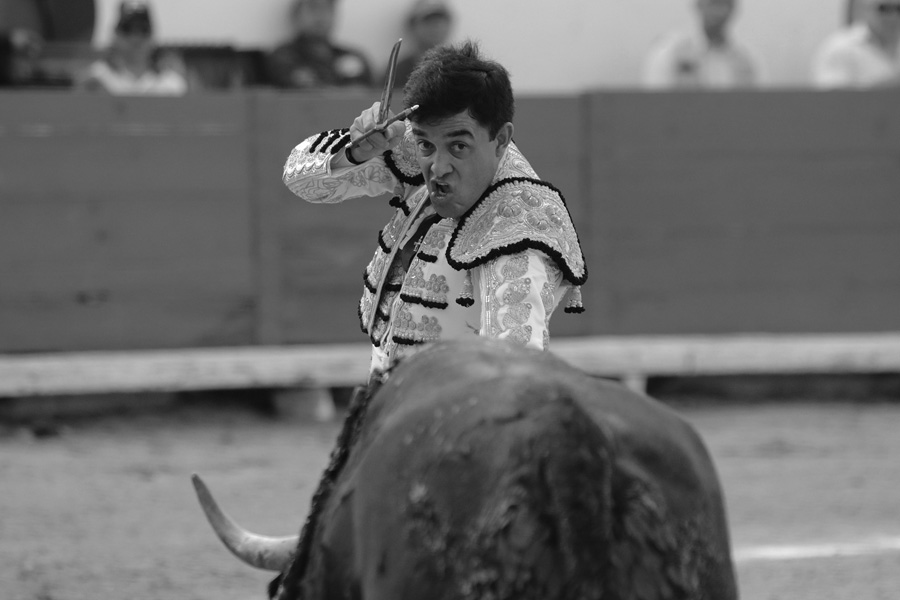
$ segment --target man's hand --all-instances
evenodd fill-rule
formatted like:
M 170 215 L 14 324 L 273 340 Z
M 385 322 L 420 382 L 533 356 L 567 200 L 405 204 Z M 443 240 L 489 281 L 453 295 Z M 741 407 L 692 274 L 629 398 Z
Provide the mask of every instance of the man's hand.
M 397 121 L 388 126 L 384 131 L 377 132 L 367 138 L 352 150 L 352 157 L 357 162 L 364 162 L 387 151 L 399 144 L 405 133 L 405 122 Z M 381 102 L 375 102 L 372 106 L 361 113 L 354 121 L 350 129 L 351 143 L 364 134 L 381 124 L 377 122 Z M 388 118 L 392 117 L 395 113 L 389 112 Z

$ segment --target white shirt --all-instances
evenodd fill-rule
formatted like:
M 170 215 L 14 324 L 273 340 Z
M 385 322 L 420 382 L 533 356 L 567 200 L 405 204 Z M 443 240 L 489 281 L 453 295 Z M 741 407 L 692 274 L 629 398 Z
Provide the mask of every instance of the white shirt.
M 865 88 L 889 82 L 894 79 L 900 85 L 900 49 L 891 55 L 875 42 L 868 26 L 863 23 L 858 23 L 833 34 L 826 39 L 815 54 L 813 65 L 813 83 L 818 88 Z
M 188 87 L 187 82 L 181 74 L 172 69 L 163 69 L 157 72 L 153 71 L 147 71 L 138 76 L 126 70 L 116 70 L 105 60 L 95 62 L 90 66 L 87 79 L 91 83 L 98 84 L 106 91 L 114 95 L 147 95 L 174 96 L 186 94 Z
M 747 50 L 731 42 L 721 46 L 711 46 L 702 34 L 698 33 L 672 33 L 659 40 L 652 48 L 644 64 L 642 77 L 644 86 L 650 89 L 663 89 L 672 88 L 725 89 L 758 86 L 760 79 L 760 69 L 757 62 Z

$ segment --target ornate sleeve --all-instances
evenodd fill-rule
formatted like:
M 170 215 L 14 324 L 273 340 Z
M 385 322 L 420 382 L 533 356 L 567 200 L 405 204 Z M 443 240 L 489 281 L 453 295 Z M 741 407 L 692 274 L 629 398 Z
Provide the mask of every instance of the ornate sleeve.
M 394 149 L 359 165 L 334 169 L 331 164 L 334 156 L 344 151 L 350 140 L 349 129 L 336 129 L 320 133 L 305 140 L 295 147 L 289 156 L 284 167 L 283 180 L 292 193 L 307 201 L 315 203 L 337 203 L 349 198 L 366 196 L 373 197 L 388 193 L 402 197 L 407 189 L 424 184 L 415 155 L 415 147 L 410 125 L 407 123 L 407 133 L 402 142 Z
M 400 194 L 399 182 L 388 166 L 384 157 L 377 157 L 357 166 L 338 168 L 332 168 L 331 162 L 333 157 L 344 150 L 349 140 L 349 133 L 347 129 L 335 129 L 309 137 L 294 148 L 287 160 L 283 172 L 283 181 L 290 191 L 300 198 L 313 203 L 337 203 L 349 198 L 368 196 L 373 197 L 388 193 Z
M 560 287 L 564 278 L 558 267 L 542 252 L 530 249 L 520 253 L 500 256 L 479 266 L 482 301 L 481 334 L 485 336 L 510 340 L 522 345 L 542 349 L 549 347 L 549 323 L 550 317 L 561 296 Z

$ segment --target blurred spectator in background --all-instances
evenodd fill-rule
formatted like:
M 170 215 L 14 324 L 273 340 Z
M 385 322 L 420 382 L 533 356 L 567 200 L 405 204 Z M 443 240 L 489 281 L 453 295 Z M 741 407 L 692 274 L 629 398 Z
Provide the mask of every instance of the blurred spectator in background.
M 857 0 L 857 20 L 828 37 L 816 52 L 813 62 L 813 84 L 820 88 L 862 88 L 900 86 L 900 0 Z
M 187 93 L 188 87 L 183 64 L 177 55 L 160 52 L 154 40 L 152 19 L 148 3 L 142 0 L 124 0 L 119 6 L 119 17 L 115 27 L 113 39 L 103 58 L 91 64 L 81 83 L 85 89 L 105 91 L 114 95 L 181 95 Z
M 316 88 L 373 85 L 373 76 L 369 61 L 360 50 L 340 46 L 331 41 L 335 22 L 336 0 L 294 0 L 290 10 L 290 20 L 294 31 L 292 39 L 273 50 L 267 58 L 268 78 L 272 84 L 285 88 Z
M 405 55 L 397 61 L 394 88 L 402 89 L 417 63 L 425 52 L 434 47 L 444 44 L 448 39 L 453 27 L 453 15 L 447 3 L 442 0 L 416 0 L 410 10 L 406 23 L 406 34 L 404 35 L 402 48 Z M 386 81 L 387 71 L 382 77 L 382 84 Z
M 851 25 L 859 19 L 860 9 L 860 4 L 859 0 L 846 0 L 844 12 L 844 24 L 847 26 Z
M 77 46 L 89 47 L 94 29 L 95 11 L 94 0 L 0 0 L 0 86 L 71 86 L 72 76 L 65 61 L 70 57 L 72 49 Z
M 677 32 L 668 35 L 654 45 L 644 64 L 643 81 L 645 87 L 655 89 L 678 88 L 682 89 L 701 88 L 723 89 L 755 86 L 759 84 L 760 75 L 758 63 L 747 50 L 734 43 L 729 35 L 729 26 L 735 13 L 737 0 L 695 0 L 695 7 L 699 20 L 699 27 L 693 32 Z
M 13 29 L 0 31 L 0 87 L 22 85 L 27 85 L 41 78 L 37 61 L 41 51 L 42 41 L 41 37 L 32 30 L 24 28 L 15 28 Z

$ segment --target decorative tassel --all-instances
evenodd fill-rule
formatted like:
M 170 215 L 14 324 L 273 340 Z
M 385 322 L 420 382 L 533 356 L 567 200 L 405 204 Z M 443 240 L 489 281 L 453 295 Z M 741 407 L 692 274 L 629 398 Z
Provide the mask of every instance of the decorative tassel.
M 467 270 L 465 276 L 463 285 L 463 289 L 456 299 L 456 303 L 464 307 L 469 307 L 473 306 L 475 302 L 474 297 L 474 287 L 471 278 L 471 272 Z
M 564 311 L 566 313 L 572 313 L 579 314 L 584 312 L 584 308 L 582 298 L 581 286 L 573 286 L 568 293 L 568 299 Z

